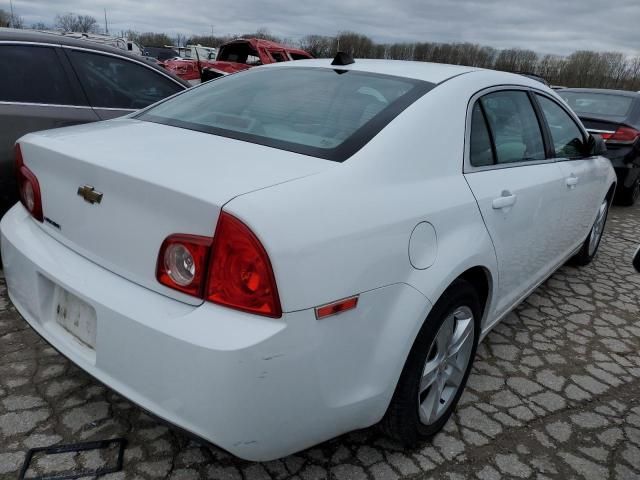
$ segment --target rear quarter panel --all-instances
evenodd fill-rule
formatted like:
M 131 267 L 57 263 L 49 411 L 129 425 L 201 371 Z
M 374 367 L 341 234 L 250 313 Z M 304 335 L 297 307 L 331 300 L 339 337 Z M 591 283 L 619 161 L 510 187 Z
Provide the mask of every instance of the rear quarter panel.
M 434 303 L 455 278 L 471 266 L 482 266 L 492 273 L 496 271 L 495 253 L 473 196 L 462 174 L 466 101 L 454 84 L 451 88 L 438 87 L 407 109 L 364 147 L 347 161 L 325 172 L 238 197 L 225 206 L 226 210 L 248 223 L 264 244 L 272 261 L 284 310 L 293 311 L 313 307 L 356 294 L 389 285 L 403 283 L 410 285 Z M 437 237 L 437 253 L 433 266 L 418 271 L 411 264 L 408 251 L 410 235 L 416 225 L 424 220 L 434 225 Z M 423 318 L 414 321 L 421 324 Z

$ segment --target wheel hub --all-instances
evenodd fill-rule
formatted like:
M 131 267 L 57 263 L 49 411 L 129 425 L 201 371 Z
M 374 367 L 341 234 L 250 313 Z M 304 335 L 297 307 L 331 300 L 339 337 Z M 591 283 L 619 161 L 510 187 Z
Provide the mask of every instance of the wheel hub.
M 420 381 L 418 400 L 419 415 L 422 423 L 426 425 L 433 424 L 441 418 L 453 401 L 462 386 L 463 380 L 471 359 L 471 352 L 473 348 L 475 323 L 473 313 L 469 307 L 463 306 L 454 310 L 443 322 L 430 347 Z

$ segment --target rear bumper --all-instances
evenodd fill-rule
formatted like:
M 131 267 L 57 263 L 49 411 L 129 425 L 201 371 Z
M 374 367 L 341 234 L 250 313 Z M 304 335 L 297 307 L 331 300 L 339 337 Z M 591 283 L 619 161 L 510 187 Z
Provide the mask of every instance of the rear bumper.
M 143 288 L 83 258 L 46 234 L 20 204 L 16 206 L 0 222 L 2 255 L 9 296 L 26 321 L 56 349 L 94 377 L 152 413 L 247 460 L 268 460 L 290 454 L 348 431 L 376 423 L 384 414 L 412 341 L 416 318 L 425 318 L 430 306 L 426 298 L 407 285 L 397 284 L 361 294 L 358 309 L 317 322 L 311 309 L 288 313 L 280 319 L 263 318 L 207 303 L 196 308 Z M 78 341 L 55 321 L 57 299 L 63 290 L 74 294 L 95 309 L 97 322 L 95 350 Z

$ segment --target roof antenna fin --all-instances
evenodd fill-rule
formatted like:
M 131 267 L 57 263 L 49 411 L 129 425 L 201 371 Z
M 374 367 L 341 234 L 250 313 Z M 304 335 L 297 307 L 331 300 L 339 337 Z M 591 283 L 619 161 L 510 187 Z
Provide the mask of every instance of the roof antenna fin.
M 354 59 L 351 56 L 344 52 L 340 51 L 338 51 L 336 55 L 331 64 L 332 65 L 337 65 L 344 66 L 349 65 L 355 63 Z

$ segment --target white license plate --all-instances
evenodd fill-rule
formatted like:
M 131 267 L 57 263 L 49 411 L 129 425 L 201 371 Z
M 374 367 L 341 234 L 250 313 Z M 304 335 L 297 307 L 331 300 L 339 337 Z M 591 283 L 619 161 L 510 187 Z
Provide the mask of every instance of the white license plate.
M 60 289 L 56 310 L 56 322 L 83 344 L 95 350 L 96 336 L 96 313 L 93 307 L 74 295 L 64 290 Z

